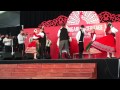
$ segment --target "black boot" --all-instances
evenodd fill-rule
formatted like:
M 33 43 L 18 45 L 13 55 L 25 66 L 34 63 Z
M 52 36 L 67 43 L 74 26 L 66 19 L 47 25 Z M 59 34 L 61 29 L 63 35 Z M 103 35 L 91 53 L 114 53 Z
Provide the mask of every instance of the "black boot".
M 60 52 L 59 57 L 59 59 L 62 59 L 62 54 Z
M 72 59 L 72 58 L 69 52 L 67 53 L 68 55 L 68 59 Z
M 68 59 L 72 59 L 69 53 L 68 55 Z
M 82 57 L 82 53 L 79 54 L 79 59 L 83 58 Z

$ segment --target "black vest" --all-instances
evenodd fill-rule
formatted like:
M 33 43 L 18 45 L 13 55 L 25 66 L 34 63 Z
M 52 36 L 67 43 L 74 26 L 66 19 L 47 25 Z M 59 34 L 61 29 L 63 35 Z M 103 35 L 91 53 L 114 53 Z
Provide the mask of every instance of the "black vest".
M 66 28 L 62 28 L 60 34 L 60 41 L 63 40 L 68 40 L 69 39 L 68 32 Z
M 79 41 L 83 41 L 84 35 L 85 34 L 81 31 L 83 30 L 80 30 L 81 34 Z
M 39 38 L 39 42 L 42 44 L 46 44 L 46 35 L 44 31 L 43 34 L 44 32 L 44 37 L 43 38 Z

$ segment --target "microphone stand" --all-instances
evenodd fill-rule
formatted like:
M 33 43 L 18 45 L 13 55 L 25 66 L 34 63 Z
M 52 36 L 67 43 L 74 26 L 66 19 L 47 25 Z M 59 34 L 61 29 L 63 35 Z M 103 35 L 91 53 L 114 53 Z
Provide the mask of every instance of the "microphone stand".
M 11 55 L 14 55 L 13 46 L 13 37 L 12 39 L 12 50 Z

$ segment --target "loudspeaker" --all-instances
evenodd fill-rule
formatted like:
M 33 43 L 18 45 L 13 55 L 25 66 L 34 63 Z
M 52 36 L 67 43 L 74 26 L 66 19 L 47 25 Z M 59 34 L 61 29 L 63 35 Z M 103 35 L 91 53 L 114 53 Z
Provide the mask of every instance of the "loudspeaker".
M 97 75 L 98 79 L 118 79 L 118 66 L 119 60 L 117 59 L 106 59 L 104 60 L 98 60 L 97 63 Z
M 5 59 L 9 60 L 13 59 L 13 57 L 11 53 L 12 52 L 0 52 L 0 60 L 7 60 Z
M 15 60 L 18 59 L 22 59 L 22 54 L 19 52 L 15 52 L 13 56 L 13 57 Z
M 30 53 L 26 53 L 24 58 L 27 59 L 33 59 L 34 57 L 34 55 Z
M 51 56 L 49 54 L 45 56 L 45 59 L 51 59 Z

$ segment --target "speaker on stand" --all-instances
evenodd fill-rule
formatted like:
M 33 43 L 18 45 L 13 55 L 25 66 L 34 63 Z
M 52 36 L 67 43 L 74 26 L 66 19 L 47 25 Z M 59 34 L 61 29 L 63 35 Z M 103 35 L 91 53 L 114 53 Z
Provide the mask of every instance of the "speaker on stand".
M 12 38 L 12 50 L 11 55 L 12 55 L 14 60 L 21 60 L 22 58 L 22 54 L 20 52 L 16 52 L 16 50 L 14 53 L 14 46 L 13 45 L 14 43 Z

